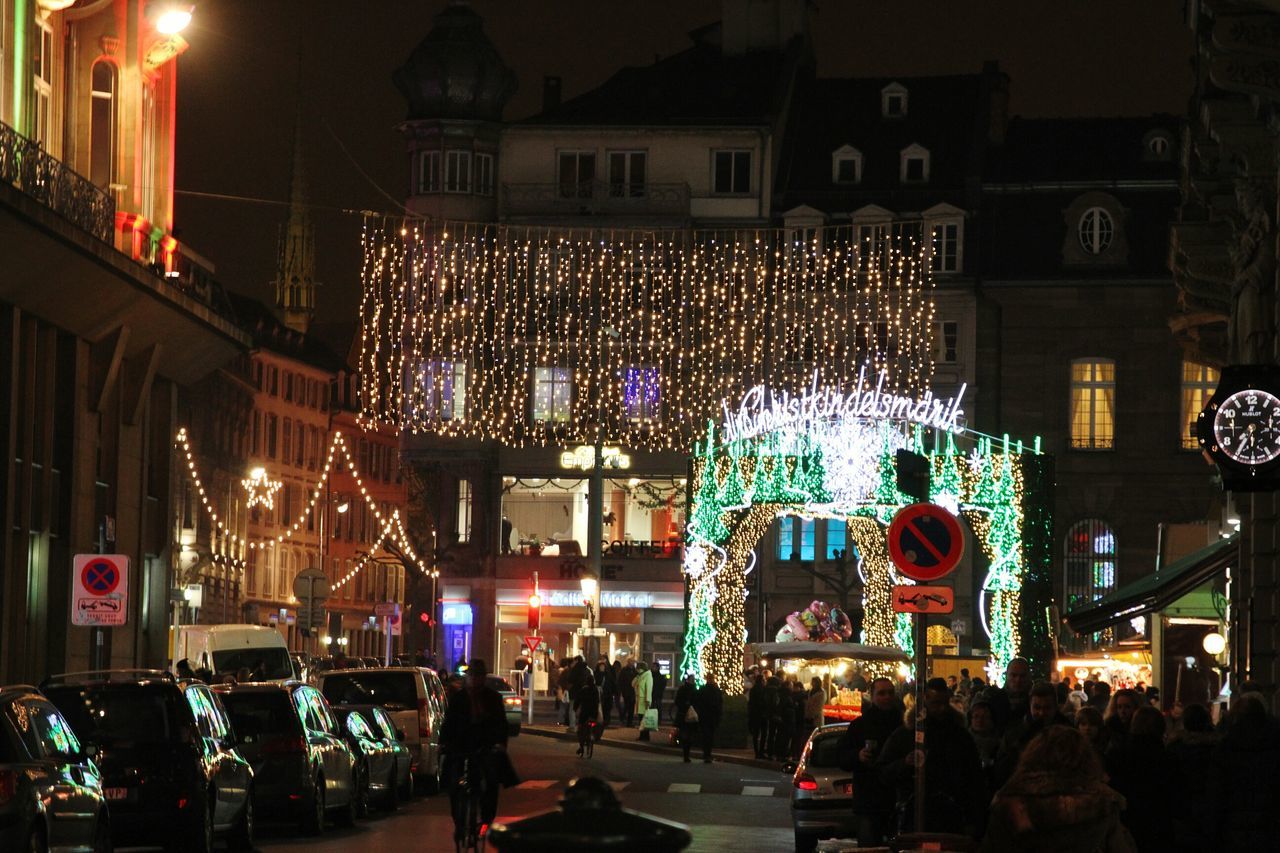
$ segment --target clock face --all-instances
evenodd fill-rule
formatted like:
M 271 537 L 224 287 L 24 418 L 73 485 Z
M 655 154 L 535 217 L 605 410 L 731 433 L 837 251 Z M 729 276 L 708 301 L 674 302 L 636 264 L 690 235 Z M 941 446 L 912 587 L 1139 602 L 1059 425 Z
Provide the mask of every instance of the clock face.
M 1270 393 L 1255 389 L 1246 389 L 1230 395 L 1218 409 L 1214 417 L 1213 426 L 1214 439 L 1223 453 L 1232 460 L 1245 465 L 1256 466 L 1270 462 L 1280 456 L 1280 399 Z

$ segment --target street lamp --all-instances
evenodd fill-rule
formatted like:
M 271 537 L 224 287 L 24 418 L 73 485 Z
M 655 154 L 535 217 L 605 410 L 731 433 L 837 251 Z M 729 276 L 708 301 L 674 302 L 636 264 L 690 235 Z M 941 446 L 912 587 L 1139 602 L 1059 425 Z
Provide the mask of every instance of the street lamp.
M 595 644 L 597 610 L 596 605 L 599 586 L 597 577 L 591 574 L 584 574 L 580 579 L 580 584 L 583 596 L 583 603 L 587 613 L 585 620 L 587 624 L 585 652 L 585 657 L 589 664 L 593 664 L 598 654 Z
M 170 36 L 178 34 L 188 26 L 192 19 L 193 7 L 191 3 L 175 2 L 166 2 L 157 4 L 154 14 L 155 28 L 160 34 Z

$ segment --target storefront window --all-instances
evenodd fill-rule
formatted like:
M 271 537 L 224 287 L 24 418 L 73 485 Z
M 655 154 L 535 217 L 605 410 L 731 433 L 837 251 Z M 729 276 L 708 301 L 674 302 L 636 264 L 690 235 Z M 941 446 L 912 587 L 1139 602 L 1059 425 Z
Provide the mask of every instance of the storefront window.
M 605 480 L 603 526 L 604 552 L 609 557 L 644 556 L 673 556 L 678 553 L 681 533 L 685 526 L 686 488 L 681 478 L 634 478 Z

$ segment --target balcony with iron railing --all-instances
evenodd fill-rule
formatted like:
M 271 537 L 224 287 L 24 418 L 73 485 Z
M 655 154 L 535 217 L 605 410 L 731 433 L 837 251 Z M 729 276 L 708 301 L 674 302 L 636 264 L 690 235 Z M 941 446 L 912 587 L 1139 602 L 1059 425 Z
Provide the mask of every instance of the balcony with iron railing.
M 0 122 L 0 180 L 42 204 L 85 232 L 110 244 L 115 221 L 115 201 L 109 194 L 42 149 L 38 143 L 23 136 L 10 126 Z
M 508 217 L 540 216 L 669 217 L 688 217 L 690 213 L 690 190 L 686 183 L 621 183 L 602 181 L 584 181 L 572 183 L 507 183 L 502 186 L 503 216 Z

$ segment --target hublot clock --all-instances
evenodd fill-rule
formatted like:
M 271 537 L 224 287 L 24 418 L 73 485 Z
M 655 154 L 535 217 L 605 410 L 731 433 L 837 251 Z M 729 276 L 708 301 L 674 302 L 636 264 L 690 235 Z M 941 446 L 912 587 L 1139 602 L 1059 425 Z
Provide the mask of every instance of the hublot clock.
M 1206 456 L 1218 466 L 1225 488 L 1234 491 L 1267 491 L 1280 489 L 1280 367 L 1256 365 L 1224 367 L 1218 387 L 1199 416 L 1196 425 L 1196 436 Z

